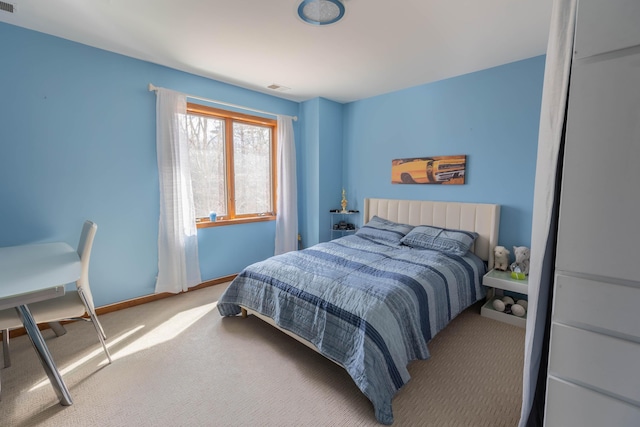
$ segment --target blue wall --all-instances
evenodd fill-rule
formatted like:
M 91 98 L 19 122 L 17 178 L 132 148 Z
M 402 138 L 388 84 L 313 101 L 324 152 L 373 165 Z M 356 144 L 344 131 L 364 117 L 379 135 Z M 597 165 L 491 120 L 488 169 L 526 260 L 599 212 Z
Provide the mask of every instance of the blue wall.
M 298 167 L 298 185 L 299 191 L 298 195 L 299 215 L 299 233 L 302 237 L 302 246 L 307 247 L 318 241 L 318 233 L 320 229 L 319 218 L 320 207 L 318 198 L 320 183 L 320 165 L 319 161 L 320 151 L 320 99 L 316 98 L 302 103 L 300 107 L 300 120 L 303 124 L 300 143 L 296 143 L 301 148 L 297 151 Z
M 320 206 L 320 219 L 319 223 L 320 229 L 318 236 L 318 241 L 328 241 L 331 237 L 330 229 L 331 225 L 329 210 L 340 208 L 342 188 L 346 185 L 343 178 L 343 105 L 321 98 L 320 105 L 320 116 L 321 120 L 320 133 L 320 181 L 321 185 L 319 190 Z
M 299 229 L 304 247 L 308 247 L 320 242 L 330 240 L 330 223 L 329 210 L 340 208 L 341 192 L 344 184 L 342 155 L 343 151 L 343 105 L 323 98 L 315 98 L 301 104 L 301 115 L 303 126 L 302 139 L 300 144 L 301 150 L 298 156 L 301 162 L 298 168 L 301 172 L 298 176 L 300 181 L 299 212 L 300 218 Z
M 536 149 L 544 64 L 542 56 L 475 73 L 343 105 L 319 97 L 300 104 L 1 23 L 0 40 L 4 41 L 0 78 L 0 246 L 62 240 L 76 245 L 84 219 L 93 219 L 98 225 L 90 276 L 97 306 L 153 293 L 157 269 L 157 242 L 159 203 L 157 163 L 155 145 L 155 95 L 146 89 L 149 83 L 187 93 L 287 115 L 299 115 L 294 125 L 298 166 L 300 232 L 305 246 L 329 239 L 329 209 L 339 208 L 342 186 L 347 190 L 348 209 L 361 209 L 364 197 L 381 197 L 501 203 L 503 207 L 499 241 L 506 246 L 530 244 L 530 238 Z M 245 266 L 274 254 L 275 221 L 200 229 L 198 233 L 202 279 L 207 280 L 239 272 Z M 468 154 L 466 186 L 394 185 L 390 183 L 391 159 L 449 154 Z
M 360 208 L 365 197 L 497 203 L 501 205 L 500 244 L 509 247 L 513 245 L 530 245 L 534 182 L 538 132 L 544 69 L 544 55 L 494 68 L 351 103 L 344 106 L 344 173 L 351 207 Z M 466 185 L 409 185 L 391 184 L 391 159 L 456 154 L 467 154 Z
M 299 104 L 31 31 L 0 23 L 0 38 L 3 42 L 0 81 L 0 246 L 62 240 L 76 246 L 83 220 L 90 219 L 99 224 L 89 274 L 96 304 L 102 305 L 153 293 L 157 271 L 157 243 L 159 204 L 159 192 L 155 138 L 155 94 L 146 90 L 149 83 L 183 92 L 292 116 L 297 115 Z M 275 222 L 260 223 L 202 229 L 198 232 L 202 278 L 208 280 L 237 272 L 250 263 L 273 255 Z M 299 133 L 298 124 L 294 123 L 294 132 Z

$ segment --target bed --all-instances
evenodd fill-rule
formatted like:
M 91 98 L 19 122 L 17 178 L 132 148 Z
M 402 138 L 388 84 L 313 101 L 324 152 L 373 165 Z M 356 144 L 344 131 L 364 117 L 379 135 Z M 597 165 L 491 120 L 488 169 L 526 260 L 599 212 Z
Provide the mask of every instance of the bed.
M 303 343 L 346 369 L 358 387 L 372 402 L 377 420 L 384 424 L 393 424 L 392 398 L 410 378 L 407 367 L 410 361 L 430 358 L 427 343 L 462 311 L 487 295 L 481 281 L 487 265 L 493 265 L 493 250 L 497 243 L 500 211 L 499 205 L 489 204 L 384 199 L 368 198 L 364 200 L 363 226 L 354 234 L 298 251 L 276 256 L 247 267 L 231 283 L 218 302 L 219 313 L 224 316 L 253 314 Z

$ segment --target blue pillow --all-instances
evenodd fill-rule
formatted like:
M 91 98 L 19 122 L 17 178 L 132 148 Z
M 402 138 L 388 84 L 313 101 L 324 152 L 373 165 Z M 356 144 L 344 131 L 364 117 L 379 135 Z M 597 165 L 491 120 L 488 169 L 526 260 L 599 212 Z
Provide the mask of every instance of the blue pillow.
M 410 225 L 397 223 L 389 220 L 383 219 L 377 216 L 375 216 L 355 233 L 356 235 L 370 239 L 381 243 L 399 245 L 403 237 L 414 228 Z
M 435 250 L 454 255 L 465 255 L 469 250 L 478 236 L 478 233 L 466 231 L 458 230 L 445 229 L 437 227 L 421 225 L 414 228 L 404 237 L 401 239 L 401 243 L 416 249 L 426 249 Z

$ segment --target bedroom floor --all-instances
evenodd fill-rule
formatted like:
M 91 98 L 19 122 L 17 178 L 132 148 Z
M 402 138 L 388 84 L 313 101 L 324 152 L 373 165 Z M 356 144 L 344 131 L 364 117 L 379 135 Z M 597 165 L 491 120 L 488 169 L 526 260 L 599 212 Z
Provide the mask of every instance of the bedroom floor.
M 272 426 L 378 426 L 371 405 L 343 369 L 256 318 L 221 318 L 214 304 L 227 285 L 219 285 L 100 316 L 114 361 L 112 365 L 105 365 L 105 358 L 92 326 L 84 321 L 67 325 L 68 334 L 58 338 L 49 330 L 42 332 L 75 401 L 71 407 L 60 406 L 26 336 L 12 339 L 12 367 L 1 370 L 0 421 L 7 426 L 231 426 L 251 425 Z M 524 340 L 524 329 L 479 316 L 480 303 L 461 314 L 430 343 L 431 360 L 412 362 L 409 369 L 413 378 L 396 396 L 393 402 L 395 426 L 469 426 L 514 427 L 519 421 Z

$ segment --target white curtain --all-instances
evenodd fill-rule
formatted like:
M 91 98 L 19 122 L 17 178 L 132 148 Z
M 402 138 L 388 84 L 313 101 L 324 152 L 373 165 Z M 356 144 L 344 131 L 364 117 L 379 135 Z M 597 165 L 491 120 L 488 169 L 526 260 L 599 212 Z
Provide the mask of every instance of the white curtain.
M 188 153 L 188 143 L 184 121 L 186 117 L 186 95 L 158 87 L 156 109 L 156 139 L 160 192 L 160 211 L 158 245 L 158 266 L 159 270 L 155 289 L 156 293 L 168 292 L 175 293 L 181 292 L 201 282 L 198 255 L 197 230 L 196 228 Z
M 555 244 L 559 198 L 559 184 L 561 173 L 566 114 L 573 47 L 577 0 L 555 0 L 552 9 L 550 33 L 548 43 L 545 70 L 540 122 L 534 197 L 528 298 L 529 308 L 526 328 L 522 410 L 519 426 L 542 426 L 546 380 L 551 302 L 554 278 Z
M 277 144 L 277 215 L 276 224 L 275 255 L 297 250 L 298 246 L 297 184 L 296 177 L 296 157 L 292 117 L 277 115 L 277 122 L 278 129 Z

